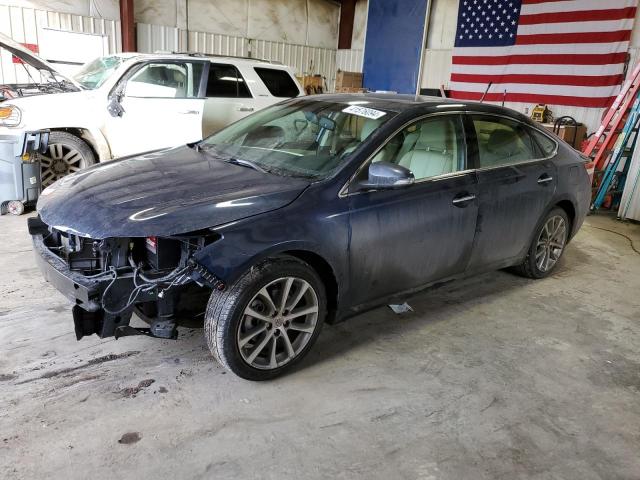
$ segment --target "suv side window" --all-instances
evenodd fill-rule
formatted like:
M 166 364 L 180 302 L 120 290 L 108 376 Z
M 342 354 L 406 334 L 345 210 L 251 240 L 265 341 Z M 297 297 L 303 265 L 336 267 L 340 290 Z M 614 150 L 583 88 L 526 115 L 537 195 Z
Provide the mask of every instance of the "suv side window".
M 239 98 L 251 98 L 252 96 L 248 88 L 244 79 L 238 70 L 234 65 L 224 64 L 210 63 L 206 92 L 206 97 Z
M 463 129 L 459 115 L 442 115 L 427 118 L 414 123 L 406 127 L 390 139 L 373 158 L 372 162 L 383 161 L 400 165 L 412 171 L 417 180 L 448 174 L 465 169 L 465 153 Z M 362 127 L 363 131 L 373 130 L 374 127 L 369 125 L 377 121 L 368 119 Z M 366 167 L 361 175 L 367 176 Z
M 500 117 L 484 116 L 472 116 L 478 145 L 479 168 L 488 168 L 525 162 L 541 157 L 529 132 L 530 129 L 521 123 Z
M 255 72 L 266 86 L 269 91 L 274 97 L 287 98 L 297 97 L 300 93 L 298 87 L 287 71 L 278 69 L 259 67 L 254 67 Z
M 145 65 L 133 74 L 127 81 L 124 92 L 126 96 L 142 98 L 198 98 L 200 82 L 202 74 L 202 64 L 186 62 L 170 63 L 150 63 Z

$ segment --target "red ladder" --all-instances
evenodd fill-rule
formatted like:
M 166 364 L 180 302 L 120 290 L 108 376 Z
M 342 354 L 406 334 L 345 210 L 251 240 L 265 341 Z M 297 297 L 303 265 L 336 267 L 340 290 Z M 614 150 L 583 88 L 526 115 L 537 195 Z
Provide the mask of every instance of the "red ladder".
M 587 167 L 592 180 L 595 170 L 603 170 L 609 162 L 619 135 L 625 122 L 626 117 L 640 88 L 640 61 L 623 85 L 620 92 L 604 117 L 602 123 L 588 144 L 583 153 L 592 158 L 592 163 Z

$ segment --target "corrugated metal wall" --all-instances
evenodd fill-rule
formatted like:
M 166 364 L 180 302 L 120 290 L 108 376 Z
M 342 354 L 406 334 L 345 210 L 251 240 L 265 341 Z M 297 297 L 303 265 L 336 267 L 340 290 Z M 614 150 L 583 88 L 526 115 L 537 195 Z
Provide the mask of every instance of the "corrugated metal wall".
M 137 28 L 138 51 L 150 53 L 160 51 L 185 51 L 209 54 L 239 56 L 246 56 L 280 62 L 294 68 L 297 75 L 310 74 L 321 74 L 325 79 L 329 90 L 333 90 L 335 84 L 336 68 L 336 50 L 327 48 L 315 47 L 273 41 L 250 39 L 242 37 L 201 32 L 187 31 L 175 27 L 138 23 Z
M 356 72 L 362 72 L 363 62 L 363 50 L 359 49 L 338 49 L 336 57 L 337 70 Z
M 19 42 L 38 44 L 38 33 L 40 28 L 48 28 L 74 32 L 99 34 L 107 36 L 109 53 L 121 52 L 120 22 L 93 17 L 84 16 L 20 7 L 0 5 L 0 32 Z M 13 63 L 9 52 L 3 51 L 0 58 L 0 83 L 28 82 L 29 78 L 25 70 L 19 65 Z
M 336 68 L 336 49 L 300 45 L 274 41 L 250 39 L 242 37 L 201 32 L 189 31 L 168 26 L 137 23 L 138 50 L 142 52 L 171 51 L 188 51 L 222 55 L 241 56 L 249 56 L 276 61 L 292 66 L 298 75 L 309 74 L 321 74 L 325 79 L 329 90 L 333 90 L 335 84 Z M 0 5 L 0 31 L 18 42 L 38 44 L 38 29 L 43 28 L 51 28 L 65 31 L 100 34 L 108 36 L 109 53 L 121 52 L 120 22 L 91 17 L 20 7 Z M 29 78 L 22 67 L 13 63 L 10 53 L 4 51 L 0 60 L 0 83 L 28 82 Z M 353 58 L 358 63 L 356 53 Z

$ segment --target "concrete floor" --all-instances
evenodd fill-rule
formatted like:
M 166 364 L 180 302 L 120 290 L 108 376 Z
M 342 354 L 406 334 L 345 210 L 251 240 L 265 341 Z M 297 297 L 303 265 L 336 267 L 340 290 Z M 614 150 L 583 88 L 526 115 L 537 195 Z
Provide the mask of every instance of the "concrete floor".
M 0 217 L 0 479 L 62 478 L 67 479 L 249 479 L 253 478 L 294 479 L 640 479 L 640 256 L 632 251 L 628 239 L 594 227 L 613 229 L 630 236 L 640 248 L 640 227 L 597 216 L 591 218 L 569 247 L 557 273 L 544 281 L 530 281 L 500 271 L 419 295 L 411 301 L 416 313 L 398 317 L 385 307 L 325 330 L 312 352 L 294 374 L 268 383 L 250 383 L 228 374 L 212 360 L 199 330 L 182 329 L 179 341 L 162 341 L 139 337 L 103 341 L 94 337 L 76 342 L 66 300 L 41 279 L 33 260 L 24 217 Z

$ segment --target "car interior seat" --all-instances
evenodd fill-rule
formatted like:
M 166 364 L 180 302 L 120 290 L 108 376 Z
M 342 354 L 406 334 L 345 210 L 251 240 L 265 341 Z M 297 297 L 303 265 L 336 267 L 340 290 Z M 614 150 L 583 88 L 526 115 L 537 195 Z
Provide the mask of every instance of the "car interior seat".
M 402 154 L 398 164 L 412 171 L 416 179 L 418 179 L 440 175 L 456 171 L 456 151 L 454 127 L 450 121 L 435 121 L 422 124 L 413 148 L 409 150 Z M 412 142 L 414 138 L 406 138 L 404 142 Z
M 481 150 L 481 161 L 483 167 L 498 166 L 504 164 L 528 159 L 526 149 L 517 131 L 510 129 L 496 129 L 491 132 L 485 145 Z
M 174 97 L 182 97 L 186 96 L 185 85 L 186 87 L 186 79 L 185 74 L 175 69 L 170 69 L 163 65 L 159 65 L 157 66 L 150 66 L 142 71 L 141 73 L 134 78 L 134 82 L 144 83 L 171 88 L 175 90 Z
M 345 156 L 351 153 L 375 131 L 381 125 L 381 119 L 365 119 L 358 134 L 358 141 L 353 142 L 353 144 L 345 148 L 343 156 Z M 395 137 L 386 143 L 373 159 L 372 162 L 374 163 L 382 161 L 391 161 L 395 156 L 400 146 L 399 140 Z

